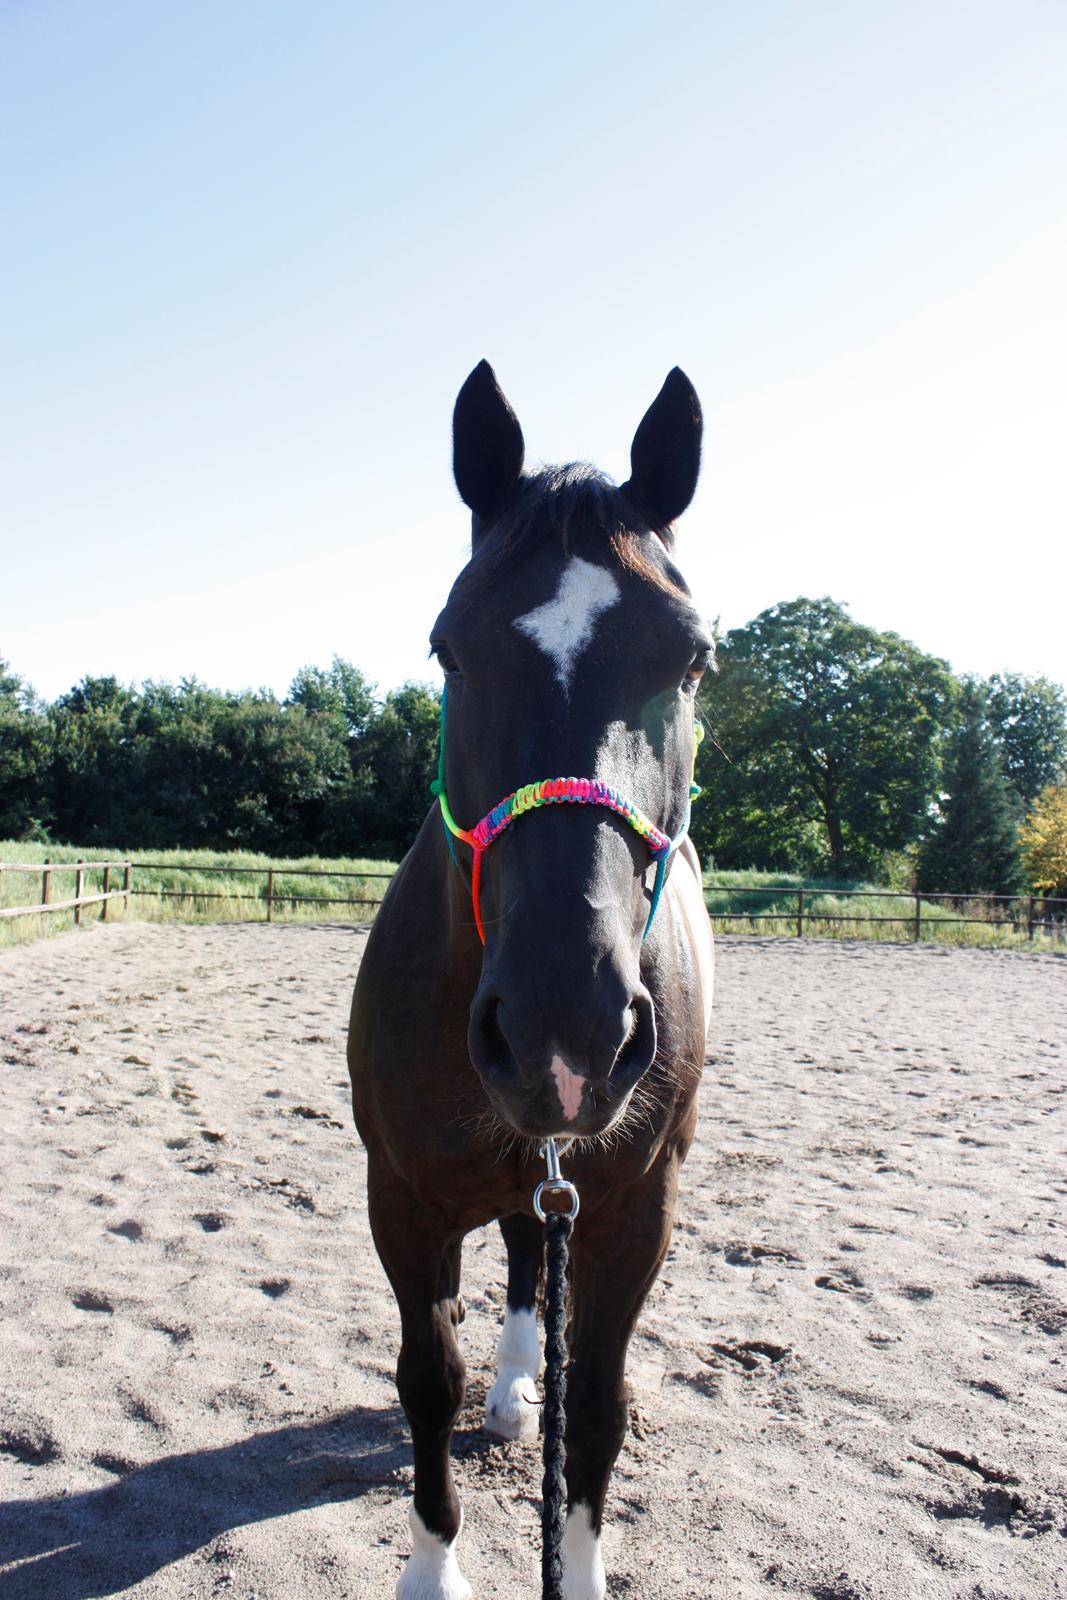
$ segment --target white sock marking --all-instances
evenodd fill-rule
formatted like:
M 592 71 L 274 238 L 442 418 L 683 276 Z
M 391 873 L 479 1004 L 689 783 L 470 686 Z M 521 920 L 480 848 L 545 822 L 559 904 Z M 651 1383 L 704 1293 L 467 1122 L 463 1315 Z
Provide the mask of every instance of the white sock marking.
M 412 1538 L 412 1552 L 397 1582 L 395 1600 L 472 1600 L 473 1592 L 459 1567 L 455 1552 L 455 1540 L 448 1544 L 428 1529 L 412 1504 L 409 1509 L 409 1521 Z
M 505 1439 L 528 1443 L 537 1441 L 539 1428 L 539 1399 L 536 1388 L 536 1380 L 541 1364 L 541 1347 L 535 1313 L 532 1309 L 515 1311 L 508 1307 L 496 1352 L 497 1376 L 487 1396 L 485 1426 L 487 1431 Z
M 569 1509 L 566 1520 L 562 1549 L 564 1570 L 563 1589 L 565 1600 L 605 1600 L 607 1589 L 599 1536 L 593 1532 L 590 1507 L 580 1503 Z
M 615 578 L 607 569 L 573 556 L 564 567 L 553 599 L 514 621 L 514 626 L 532 638 L 555 665 L 555 675 L 568 697 L 576 659 L 591 640 L 598 614 L 619 602 L 620 590 Z
M 567 1121 L 573 1121 L 580 1111 L 582 1095 L 587 1079 L 583 1076 L 574 1072 L 560 1055 L 555 1054 L 550 1067 L 551 1073 L 555 1080 L 561 1107 L 564 1117 Z

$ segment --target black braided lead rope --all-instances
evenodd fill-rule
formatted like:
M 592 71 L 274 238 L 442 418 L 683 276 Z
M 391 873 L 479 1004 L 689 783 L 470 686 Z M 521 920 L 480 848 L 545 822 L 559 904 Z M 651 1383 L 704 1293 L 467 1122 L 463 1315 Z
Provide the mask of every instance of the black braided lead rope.
M 568 1243 L 574 1221 L 570 1215 L 549 1213 L 545 1217 L 546 1255 L 545 1334 L 545 1371 L 543 1412 L 542 1555 L 542 1600 L 564 1600 L 562 1550 L 566 1506 L 565 1465 L 565 1406 L 567 1379 L 566 1314 Z

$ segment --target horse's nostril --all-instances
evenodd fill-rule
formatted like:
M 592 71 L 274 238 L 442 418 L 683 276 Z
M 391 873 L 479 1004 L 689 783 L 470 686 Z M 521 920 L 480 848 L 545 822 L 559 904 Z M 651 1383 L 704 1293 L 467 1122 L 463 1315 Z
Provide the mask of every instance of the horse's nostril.
M 610 1078 L 618 1088 L 624 1090 L 630 1087 L 649 1069 L 655 1056 L 657 1042 L 654 1009 L 647 992 L 639 991 L 630 1006 L 630 1027 L 626 1038 L 619 1050 L 611 1069 Z
M 501 1027 L 499 1018 L 500 998 L 489 994 L 478 997 L 472 1010 L 469 1028 L 469 1047 L 472 1058 L 479 1071 L 500 1073 L 514 1069 L 514 1056 Z

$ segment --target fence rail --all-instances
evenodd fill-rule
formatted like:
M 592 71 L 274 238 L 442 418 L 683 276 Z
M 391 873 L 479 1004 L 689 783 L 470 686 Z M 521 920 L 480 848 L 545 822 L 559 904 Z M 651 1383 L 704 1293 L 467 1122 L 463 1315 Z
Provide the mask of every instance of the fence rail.
M 0 863 L 0 872 L 19 872 L 37 875 L 41 878 L 41 901 L 27 906 L 0 907 L 0 919 L 45 915 L 73 909 L 75 923 L 80 923 L 83 906 L 101 905 L 101 920 L 107 920 L 109 902 L 118 899 L 123 899 L 124 909 L 128 907 L 131 888 L 132 863 L 127 860 L 94 862 L 54 863 L 46 859 L 43 863 L 30 864 L 14 863 Z M 75 876 L 75 896 L 55 901 L 51 893 L 53 875 L 71 874 Z M 84 889 L 86 872 L 103 872 L 102 891 L 85 894 Z M 123 883 L 121 888 L 111 889 L 112 871 L 122 871 Z
M 243 894 L 194 889 L 164 889 L 160 886 L 130 889 L 133 896 L 146 896 L 158 899 L 179 899 L 243 901 L 266 905 L 266 921 L 272 921 L 275 904 L 346 905 L 363 909 L 373 908 L 381 903 L 381 895 L 372 898 L 317 896 L 300 896 L 276 890 L 275 875 L 289 877 L 325 877 L 335 879 L 357 879 L 363 882 L 389 882 L 394 874 L 340 870 L 295 868 L 283 865 L 255 867 L 202 866 L 198 864 L 184 868 L 205 875 L 266 877 L 265 894 Z M 137 862 L 135 869 L 161 871 L 183 871 L 182 863 Z
M 262 907 L 265 920 L 273 921 L 276 907 L 301 905 L 346 906 L 366 913 L 380 905 L 383 891 L 373 896 L 300 895 L 278 888 L 278 879 L 308 878 L 355 879 L 362 885 L 389 883 L 392 873 L 293 867 L 279 863 L 260 866 L 202 865 L 198 863 L 123 860 L 37 863 L 0 863 L 0 870 L 40 876 L 40 900 L 35 904 L 0 908 L 0 919 L 74 910 L 75 921 L 80 923 L 83 907 L 99 905 L 106 921 L 109 903 L 120 898 L 127 909 L 132 897 L 195 901 L 242 901 Z M 912 941 L 948 926 L 973 925 L 1005 928 L 1034 938 L 1038 931 L 1067 938 L 1067 899 L 1050 899 L 1033 895 L 935 894 L 869 889 L 827 889 L 779 886 L 744 887 L 705 885 L 705 901 L 717 927 L 743 925 L 753 929 L 767 921 L 789 925 L 791 935 L 801 938 L 817 924 L 890 925 L 906 928 Z M 160 884 L 137 885 L 136 873 L 183 871 L 232 878 L 258 878 L 266 882 L 255 892 L 216 891 L 197 887 L 165 888 Z M 815 910 L 813 901 L 829 899 L 903 902 L 899 916 L 881 911 Z M 716 909 L 723 896 L 736 903 L 740 899 L 773 900 L 776 904 L 769 910 Z M 75 895 L 53 899 L 52 878 L 57 874 L 75 875 Z M 103 873 L 101 892 L 85 893 L 85 874 Z M 964 914 L 930 914 L 930 908 L 940 904 Z M 113 873 L 122 876 L 122 887 L 112 888 Z
M 1037 931 L 1062 931 L 1067 925 L 1067 899 L 1045 898 L 1033 895 L 999 895 L 979 893 L 935 894 L 871 889 L 826 890 L 780 887 L 761 887 L 704 886 L 705 902 L 716 923 L 796 922 L 796 937 L 803 938 L 805 923 L 835 923 L 890 924 L 910 926 L 912 941 L 920 941 L 924 930 L 963 925 L 1001 927 L 1027 933 L 1031 941 Z M 813 895 L 841 900 L 858 898 L 875 901 L 898 900 L 908 903 L 899 916 L 876 914 L 858 915 L 840 911 L 818 912 L 808 908 L 807 899 Z M 772 897 L 778 901 L 795 902 L 795 913 L 781 906 L 769 911 L 717 911 L 708 898 L 716 896 L 742 897 L 747 896 Z M 978 914 L 923 916 L 923 907 L 944 903 L 957 909 L 966 906 L 989 908 L 991 915 Z

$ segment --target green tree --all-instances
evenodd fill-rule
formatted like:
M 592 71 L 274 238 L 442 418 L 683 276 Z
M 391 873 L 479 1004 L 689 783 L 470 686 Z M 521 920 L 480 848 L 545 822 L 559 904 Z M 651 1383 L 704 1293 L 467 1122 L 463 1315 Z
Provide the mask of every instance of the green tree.
M 87 677 L 49 707 L 52 753 L 50 776 L 50 797 L 57 837 L 83 844 L 135 843 L 124 838 L 126 812 L 131 794 L 130 770 L 133 753 L 132 733 L 138 707 L 137 690 L 123 686 L 114 676 Z
M 827 871 L 837 877 L 874 872 L 885 853 L 903 848 L 918 838 L 939 783 L 941 735 L 953 689 L 948 667 L 893 633 L 882 633 L 854 621 L 840 604 L 826 597 L 778 604 L 726 636 L 718 650 L 718 671 L 707 678 L 701 709 L 713 735 L 701 748 L 698 779 L 707 789 L 707 801 L 694 812 L 694 836 L 700 848 L 731 864 Z
M 190 679 L 176 688 L 167 684 L 145 684 L 135 731 L 126 838 L 156 845 L 259 849 L 275 853 L 297 853 L 316 849 L 323 827 L 323 815 L 335 788 L 347 782 L 348 764 L 343 729 L 330 718 L 310 716 L 301 705 L 282 705 L 268 692 L 220 693 Z
M 177 686 L 147 683 L 140 690 L 124 688 L 113 679 L 87 679 L 53 705 L 52 799 L 61 836 L 81 842 L 132 848 L 191 846 L 256 849 L 279 854 L 319 849 L 335 796 L 352 782 L 345 723 L 341 716 L 309 713 L 302 704 L 281 704 L 267 692 L 221 693 L 190 679 Z
M 48 775 L 51 759 L 50 729 L 45 711 L 31 688 L 0 658 L 0 838 L 47 838 L 52 817 L 48 793 Z
M 1023 878 L 1019 839 L 1020 806 L 1002 770 L 1000 754 L 988 714 L 988 699 L 981 683 L 965 679 L 960 690 L 957 725 L 950 741 L 939 817 L 919 853 L 918 886 L 927 893 L 965 894 L 970 893 L 1011 894 L 1021 890 Z
M 429 785 L 435 773 L 440 710 L 440 693 L 424 683 L 410 682 L 388 694 L 359 744 L 360 761 L 371 779 L 368 796 L 360 809 L 360 825 L 363 830 L 362 851 L 368 854 L 397 859 L 410 847 L 430 807 Z
M 290 686 L 287 703 L 300 705 L 311 715 L 330 714 L 343 720 L 348 737 L 356 741 L 364 734 L 376 711 L 375 688 L 357 667 L 335 654 L 329 670 L 307 665 L 297 673 Z
M 985 684 L 990 729 L 999 749 L 1004 774 L 1023 806 L 1029 806 L 1042 790 L 1067 776 L 1067 695 L 1062 687 L 1043 677 L 1028 677 L 1018 674 L 995 674 Z

